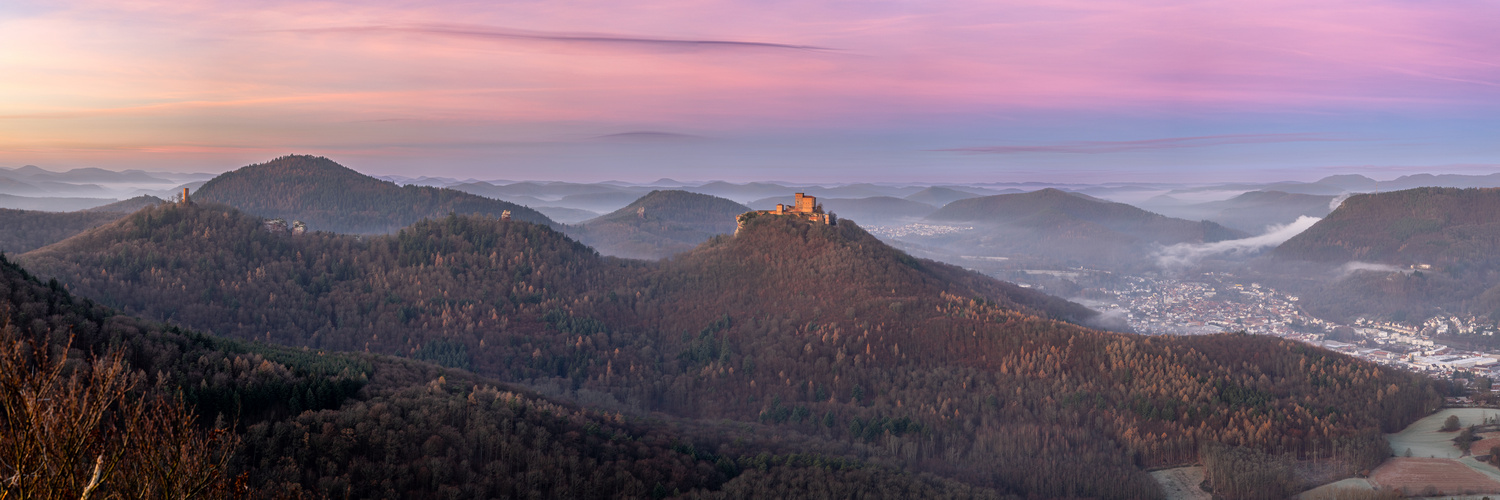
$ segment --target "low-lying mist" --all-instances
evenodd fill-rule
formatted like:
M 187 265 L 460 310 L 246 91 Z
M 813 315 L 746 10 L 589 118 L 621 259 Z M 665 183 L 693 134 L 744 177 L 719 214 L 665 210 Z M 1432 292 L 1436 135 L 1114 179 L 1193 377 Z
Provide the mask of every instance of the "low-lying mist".
M 1266 233 L 1252 237 L 1233 240 L 1227 240 L 1209 243 L 1180 243 L 1162 248 L 1156 255 L 1157 264 L 1163 268 L 1175 268 L 1192 266 L 1205 257 L 1234 253 L 1247 253 L 1256 252 L 1279 245 L 1297 235 L 1322 219 L 1316 217 L 1300 216 L 1296 221 L 1285 225 L 1274 225 L 1268 228 Z
M 1360 271 L 1384 272 L 1385 273 L 1406 271 L 1404 269 L 1394 266 L 1385 264 L 1356 261 L 1350 261 L 1339 268 L 1339 272 L 1340 278 L 1346 277 Z

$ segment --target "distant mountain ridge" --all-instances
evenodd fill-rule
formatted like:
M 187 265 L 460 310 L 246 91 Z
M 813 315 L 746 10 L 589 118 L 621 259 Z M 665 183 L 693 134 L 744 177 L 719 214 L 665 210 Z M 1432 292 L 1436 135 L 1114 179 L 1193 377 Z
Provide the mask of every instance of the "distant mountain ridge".
M 986 196 L 984 195 L 958 189 L 938 186 L 933 186 L 909 195 L 905 196 L 905 199 L 927 204 L 936 207 L 941 207 L 956 200 Z
M 304 221 L 314 230 L 359 234 L 380 234 L 393 232 L 422 219 L 443 217 L 450 213 L 499 217 L 508 209 L 515 219 L 552 226 L 554 222 L 541 213 L 526 207 L 450 189 L 411 185 L 402 186 L 365 175 L 322 157 L 292 155 L 265 163 L 247 166 L 215 177 L 189 196 L 195 201 L 222 203 L 262 217 Z
M 1427 187 L 1406 190 L 1351 196 L 1321 221 L 1279 246 L 1274 253 L 1279 257 L 1324 262 L 1365 261 L 1399 265 L 1422 264 L 1437 265 L 1500 259 L 1500 188 L 1448 188 Z
M 1329 205 L 1336 197 L 1332 195 L 1321 195 L 1290 193 L 1278 191 L 1250 191 L 1226 200 L 1192 204 L 1178 204 L 1155 206 L 1146 205 L 1149 209 L 1165 215 L 1187 219 L 1211 220 L 1227 227 L 1253 234 L 1263 233 L 1270 225 L 1283 225 L 1295 222 L 1300 216 L 1324 217 L 1334 209 Z

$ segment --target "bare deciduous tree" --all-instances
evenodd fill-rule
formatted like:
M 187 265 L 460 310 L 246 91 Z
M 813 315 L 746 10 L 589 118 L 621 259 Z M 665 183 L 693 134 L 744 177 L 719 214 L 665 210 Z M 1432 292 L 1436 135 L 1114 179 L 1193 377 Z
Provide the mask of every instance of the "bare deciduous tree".
M 205 432 L 196 427 L 193 415 L 180 397 L 164 397 L 162 387 L 138 390 L 145 376 L 130 369 L 119 350 L 90 360 L 70 354 L 66 345 L 54 352 L 48 346 L 18 339 L 11 327 L 0 336 L 0 460 L 0 499 L 173 498 L 220 497 L 234 495 L 224 472 L 239 438 L 221 427 Z

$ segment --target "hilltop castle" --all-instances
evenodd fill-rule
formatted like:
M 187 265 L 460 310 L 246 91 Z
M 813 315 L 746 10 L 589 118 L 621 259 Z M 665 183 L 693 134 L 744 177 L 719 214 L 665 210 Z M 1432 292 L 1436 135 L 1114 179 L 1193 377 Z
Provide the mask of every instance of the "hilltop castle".
M 795 200 L 794 205 L 790 206 L 783 204 L 778 204 L 774 210 L 764 210 L 748 212 L 737 217 L 738 226 L 743 227 L 744 222 L 753 216 L 762 215 L 791 216 L 813 223 L 819 223 L 836 226 L 837 220 L 836 215 L 825 212 L 822 205 L 817 203 L 815 196 L 807 196 L 803 193 L 795 193 Z

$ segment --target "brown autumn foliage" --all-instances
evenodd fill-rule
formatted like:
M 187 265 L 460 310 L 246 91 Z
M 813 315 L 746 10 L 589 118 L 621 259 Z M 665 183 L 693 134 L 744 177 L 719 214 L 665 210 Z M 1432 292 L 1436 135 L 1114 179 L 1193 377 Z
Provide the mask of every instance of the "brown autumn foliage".
M 233 483 L 225 472 L 239 437 L 220 427 L 204 431 L 195 424 L 195 416 L 180 397 L 169 397 L 161 390 L 142 390 L 143 376 L 129 368 L 118 351 L 91 359 L 70 358 L 65 344 L 58 354 L 49 347 L 17 338 L 15 327 L 7 324 L 0 340 L 0 409 L 5 417 L 0 428 L 0 498 L 42 499 L 105 498 L 213 498 L 234 496 Z
M 91 395 L 116 393 L 127 383 L 121 374 L 154 379 L 152 392 L 115 399 L 117 409 L 148 400 L 144 397 L 180 389 L 191 408 L 237 417 L 237 439 L 220 430 L 191 433 L 183 399 L 155 398 L 145 412 L 114 413 L 145 418 L 129 418 L 95 438 L 147 436 L 160 442 L 127 453 L 111 473 L 100 458 L 101 478 L 96 494 L 124 498 L 172 496 L 171 487 L 199 477 L 179 467 L 205 439 L 242 442 L 229 464 L 235 494 L 279 498 L 448 498 L 454 495 L 486 497 L 657 498 L 673 495 L 713 496 L 725 490 L 738 497 L 780 495 L 788 483 L 757 478 L 794 478 L 865 498 L 905 491 L 931 498 L 1000 498 L 999 492 L 939 477 L 905 474 L 884 466 L 844 456 L 851 453 L 815 436 L 777 436 L 773 443 L 755 426 L 650 419 L 568 406 L 461 372 L 419 362 L 365 354 L 341 354 L 230 341 L 124 316 L 67 293 L 55 282 L 44 285 L 0 257 L 0 317 L 6 321 L 5 335 L 19 335 L 20 362 L 6 364 L 16 395 L 36 394 L 29 384 L 58 388 L 33 372 L 17 383 L 14 376 L 38 367 L 32 350 L 53 353 L 111 352 L 93 365 L 81 363 L 83 354 L 49 365 L 75 375 L 100 365 L 110 375 L 97 380 L 88 378 L 48 397 L 20 398 L 46 405 L 93 408 L 102 403 Z M 79 491 L 55 484 L 33 488 L 26 491 L 0 490 L 0 495 L 30 498 L 37 491 L 70 497 Z M 65 477 L 7 474 L 4 478 L 64 481 Z M 221 484 L 200 497 L 224 496 Z

